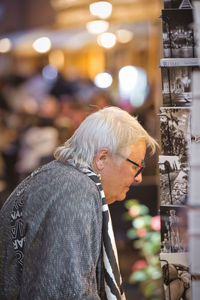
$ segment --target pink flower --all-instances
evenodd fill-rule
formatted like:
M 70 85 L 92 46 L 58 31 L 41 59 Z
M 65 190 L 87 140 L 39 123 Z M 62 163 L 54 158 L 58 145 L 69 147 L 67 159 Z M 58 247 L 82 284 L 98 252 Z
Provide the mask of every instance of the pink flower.
M 160 216 L 154 216 L 153 218 L 152 216 L 151 225 L 153 230 L 158 231 L 161 229 L 161 225 Z
M 146 228 L 144 226 L 143 228 L 139 228 L 137 229 L 137 233 L 140 238 L 145 236 L 147 232 Z
M 132 272 L 135 272 L 143 269 L 146 268 L 148 264 L 147 263 L 145 260 L 139 260 L 135 262 L 132 267 Z

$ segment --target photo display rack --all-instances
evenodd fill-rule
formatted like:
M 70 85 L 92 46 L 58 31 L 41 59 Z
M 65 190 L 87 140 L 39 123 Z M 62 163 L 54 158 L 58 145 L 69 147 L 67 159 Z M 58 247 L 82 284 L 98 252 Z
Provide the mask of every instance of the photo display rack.
M 194 96 L 193 87 L 196 83 L 193 74 L 199 71 L 199 59 L 197 55 L 199 47 L 196 42 L 193 17 L 194 13 L 193 8 L 192 1 L 188 0 L 163 0 L 162 21 L 163 53 L 163 57 L 160 61 L 161 76 L 162 82 L 162 105 L 159 110 L 158 116 L 160 121 L 160 136 L 161 152 L 159 156 L 160 198 L 161 238 L 161 244 L 160 259 L 163 278 L 165 297 L 167 299 L 175 300 L 190 299 L 192 279 L 188 259 L 188 219 L 187 217 L 189 208 L 188 204 L 188 200 L 190 165 L 190 157 L 192 140 L 200 140 L 200 134 L 192 135 L 191 126 L 191 117 L 193 101 L 194 97 L 199 97 L 199 112 L 200 110 L 200 93 Z

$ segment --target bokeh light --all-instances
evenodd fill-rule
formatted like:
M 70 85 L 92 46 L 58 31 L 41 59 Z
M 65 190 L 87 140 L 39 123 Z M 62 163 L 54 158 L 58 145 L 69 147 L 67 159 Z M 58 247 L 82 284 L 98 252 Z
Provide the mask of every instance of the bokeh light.
M 42 73 L 42 75 L 45 81 L 46 80 L 48 82 L 52 82 L 56 81 L 58 74 L 57 68 L 53 65 L 47 65 L 43 68 Z
M 131 94 L 131 93 L 135 87 L 138 79 L 138 72 L 136 67 L 132 66 L 126 66 L 122 68 L 121 68 L 119 72 L 119 86 L 120 94 L 121 98 L 125 99 L 129 99 Z
M 104 32 L 106 33 L 103 33 L 97 37 L 97 41 L 99 45 L 105 48 L 112 48 L 116 43 L 116 35 L 112 33 L 108 32 Z
M 109 23 L 107 21 L 99 20 L 95 20 L 97 21 L 93 21 L 86 23 L 86 27 L 89 33 L 94 34 L 99 34 L 104 32 L 108 30 L 109 26 Z
M 0 39 L 0 53 L 6 53 L 10 51 L 11 49 L 12 44 L 11 43 L 10 39 L 6 38 L 2 38 L 4 39 Z
M 51 42 L 49 38 L 47 37 L 41 37 L 34 41 L 33 46 L 34 50 L 38 52 L 39 53 L 45 53 L 49 51 L 51 47 Z
M 147 97 L 149 90 L 146 72 L 141 68 L 129 65 L 120 69 L 119 74 L 119 91 L 121 99 L 130 101 L 131 105 L 137 107 L 139 107 L 143 105 Z
M 116 31 L 116 35 L 119 42 L 122 43 L 127 43 L 131 41 L 134 35 L 133 36 L 133 32 L 129 31 L 131 30 L 120 29 Z
M 108 18 L 111 15 L 112 11 L 112 4 L 106 1 L 97 1 L 99 2 L 95 2 L 89 5 L 89 9 L 91 14 L 97 17 L 104 19 Z
M 107 87 L 111 86 L 112 82 L 112 77 L 109 73 L 103 72 L 104 73 L 100 73 L 95 76 L 94 81 L 95 85 L 100 88 L 109 88 Z

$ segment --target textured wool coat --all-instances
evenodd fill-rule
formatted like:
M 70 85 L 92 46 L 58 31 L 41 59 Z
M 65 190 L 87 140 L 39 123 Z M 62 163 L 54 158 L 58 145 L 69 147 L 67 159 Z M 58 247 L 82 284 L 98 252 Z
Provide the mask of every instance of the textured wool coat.
M 17 187 L 8 199 L 0 212 L 0 299 L 5 300 L 39 300 L 50 299 L 54 300 L 75 299 L 99 300 L 104 299 L 101 254 L 102 213 L 101 208 L 102 204 L 98 189 L 92 180 L 86 175 L 72 166 L 57 161 L 53 161 L 34 172 Z M 16 226 L 24 233 L 25 239 L 18 240 L 15 238 Z M 19 257 L 16 250 L 20 244 L 23 248 L 24 257 Z M 16 214 L 16 207 L 20 207 L 20 212 Z M 22 269 L 19 263 L 23 264 Z

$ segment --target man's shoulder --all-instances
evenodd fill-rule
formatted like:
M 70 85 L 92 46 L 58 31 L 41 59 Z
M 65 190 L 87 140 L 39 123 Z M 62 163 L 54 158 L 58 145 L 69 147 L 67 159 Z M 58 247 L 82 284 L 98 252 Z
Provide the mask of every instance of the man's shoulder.
M 87 187 L 91 189 L 91 188 L 97 190 L 95 183 L 85 174 L 81 171 L 69 164 L 65 164 L 59 161 L 55 160 L 44 166 L 43 166 L 41 170 L 42 170 L 41 177 L 44 177 L 44 180 L 51 180 L 53 184 L 53 182 L 59 182 L 59 186 L 64 185 L 70 186 L 70 184 L 76 184 L 77 188 L 82 187 Z
M 97 202 L 100 202 L 100 195 L 98 189 L 96 185 L 88 176 L 78 169 L 69 164 L 65 164 L 59 161 L 55 160 L 48 164 L 43 166 L 38 174 L 36 174 L 35 179 L 30 185 L 27 192 L 31 194 L 36 193 L 38 198 L 48 195 L 48 201 L 55 201 L 60 204 L 64 201 L 70 203 L 72 200 L 74 203 L 78 202 L 83 204 L 85 202 L 87 202 L 89 206 L 90 201 L 94 202 L 94 198 Z M 38 191 L 35 190 L 39 187 Z M 80 202 L 80 197 L 81 199 L 81 203 Z M 33 197 L 35 198 L 35 194 Z
M 88 180 L 88 177 L 86 176 L 80 171 L 74 167 L 69 164 L 66 163 L 66 164 L 56 160 L 54 160 L 42 166 L 35 170 L 30 174 L 28 178 L 26 178 L 24 182 L 25 184 L 29 184 L 34 182 L 37 183 L 39 182 L 41 186 L 46 183 L 48 184 L 53 183 L 59 182 L 59 186 L 62 183 L 66 183 L 74 180 L 82 182 L 83 181 L 90 183 L 91 180 Z M 21 186 L 22 184 L 18 185 Z
M 16 201 L 22 201 L 26 207 L 30 201 L 32 204 L 32 208 L 42 206 L 46 204 L 48 206 L 54 202 L 61 202 L 66 200 L 64 199 L 73 199 L 74 202 L 77 197 L 81 196 L 83 202 L 86 197 L 87 199 L 95 198 L 99 200 L 99 193 L 96 186 L 92 180 L 86 175 L 69 164 L 65 164 L 61 162 L 55 160 L 51 162 L 42 166 L 31 173 L 25 180 L 20 183 L 10 195 L 0 213 L 11 210 L 14 206 Z

